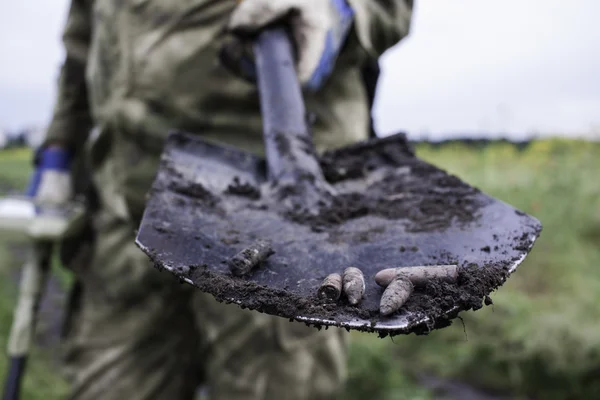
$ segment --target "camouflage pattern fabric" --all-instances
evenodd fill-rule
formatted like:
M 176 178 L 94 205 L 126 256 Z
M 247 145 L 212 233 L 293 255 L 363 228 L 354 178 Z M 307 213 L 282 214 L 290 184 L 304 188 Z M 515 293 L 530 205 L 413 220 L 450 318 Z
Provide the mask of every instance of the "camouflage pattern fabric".
M 336 329 L 318 330 L 282 319 L 218 303 L 211 297 L 175 281 L 171 274 L 157 272 L 133 242 L 168 129 L 176 128 L 191 131 L 209 139 L 259 153 L 263 151 L 259 105 L 255 86 L 234 76 L 217 63 L 217 54 L 225 38 L 222 30 L 236 0 L 72 0 L 63 38 L 67 54 L 60 76 L 54 113 L 45 143 L 60 143 L 86 155 L 97 191 L 100 210 L 95 217 L 93 246 L 81 246 L 88 254 L 72 257 L 71 265 L 79 283 L 78 298 L 73 302 L 65 342 L 66 371 L 73 384 L 72 399 L 191 399 L 196 386 L 203 381 L 210 387 L 210 399 L 330 399 L 344 384 L 347 332 Z M 369 59 L 375 58 L 408 34 L 412 9 L 412 0 L 348 0 L 356 11 L 356 24 L 338 60 L 334 73 L 320 92 L 304 95 L 308 111 L 314 115 L 313 138 L 319 150 L 345 145 L 368 137 L 370 117 L 365 88 L 361 81 L 361 66 Z

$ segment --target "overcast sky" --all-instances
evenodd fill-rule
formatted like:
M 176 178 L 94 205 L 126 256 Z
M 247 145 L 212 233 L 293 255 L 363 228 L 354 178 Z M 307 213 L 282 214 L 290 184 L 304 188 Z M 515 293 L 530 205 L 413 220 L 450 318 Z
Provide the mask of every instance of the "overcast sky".
M 594 0 L 417 0 L 412 34 L 382 57 L 383 75 L 379 85 L 375 111 L 378 132 L 383 135 L 404 130 L 414 137 L 427 133 L 429 137 L 438 138 L 446 134 L 478 133 L 495 136 L 506 131 L 511 138 L 536 133 L 600 136 L 600 26 L 597 22 L 600 11 L 600 1 Z M 60 42 L 60 34 L 68 6 L 68 0 L 21 0 L 0 2 L 0 52 L 3 56 L 0 66 L 0 127 L 14 129 L 30 124 L 45 124 L 50 116 L 58 70 L 63 54 Z

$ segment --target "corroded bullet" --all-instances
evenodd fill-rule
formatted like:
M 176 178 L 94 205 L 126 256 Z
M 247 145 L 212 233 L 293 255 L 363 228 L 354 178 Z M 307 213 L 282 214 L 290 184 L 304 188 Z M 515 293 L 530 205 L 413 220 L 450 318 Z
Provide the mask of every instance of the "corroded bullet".
M 236 276 L 241 276 L 247 274 L 260 263 L 264 261 L 274 253 L 270 243 L 264 240 L 258 240 L 246 248 L 238 253 L 230 259 L 228 261 L 228 265 L 232 273 Z
M 361 300 L 365 291 L 365 283 L 364 276 L 361 270 L 355 267 L 349 267 L 344 271 L 343 278 L 343 290 L 347 297 L 350 304 L 354 305 L 358 304 Z
M 342 290 L 342 276 L 338 273 L 334 273 L 327 276 L 323 281 L 319 288 L 317 293 L 319 298 L 325 300 L 336 301 L 340 298 Z
M 396 276 L 401 275 L 408 279 L 416 286 L 422 286 L 432 279 L 440 279 L 449 282 L 456 282 L 458 275 L 458 265 L 432 265 L 430 266 L 415 266 L 392 268 L 385 269 L 378 272 L 375 276 L 375 280 L 377 284 L 383 287 L 387 287 Z
M 392 314 L 401 308 L 406 302 L 414 290 L 414 286 L 411 281 L 400 275 L 392 280 L 386 288 L 382 295 L 380 302 L 380 313 L 385 316 Z

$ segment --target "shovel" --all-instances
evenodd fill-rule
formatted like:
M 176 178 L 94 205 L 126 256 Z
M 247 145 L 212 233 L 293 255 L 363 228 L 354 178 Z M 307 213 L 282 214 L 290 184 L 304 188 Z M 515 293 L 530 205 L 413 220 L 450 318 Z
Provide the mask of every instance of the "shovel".
M 304 103 L 294 67 L 292 48 L 284 30 L 276 28 L 260 33 L 254 46 L 266 158 L 234 148 L 209 142 L 196 135 L 179 131 L 169 132 L 157 174 L 150 192 L 135 242 L 150 258 L 159 269 L 168 271 L 219 301 L 321 327 L 333 326 L 388 335 L 423 333 L 446 326 L 462 311 L 481 308 L 491 292 L 503 284 L 530 251 L 541 230 L 538 220 L 494 198 L 416 157 L 403 134 L 368 140 L 318 155 L 314 150 L 306 121 Z M 380 314 L 379 304 L 384 291 L 374 280 L 376 273 L 385 268 L 445 265 L 458 265 L 456 282 L 450 283 L 435 279 L 416 290 L 400 309 L 389 315 Z M 317 295 L 324 278 L 335 273 L 341 274 L 347 267 L 358 267 L 364 275 L 365 287 L 361 302 L 353 305 L 343 296 L 335 301 L 325 301 Z

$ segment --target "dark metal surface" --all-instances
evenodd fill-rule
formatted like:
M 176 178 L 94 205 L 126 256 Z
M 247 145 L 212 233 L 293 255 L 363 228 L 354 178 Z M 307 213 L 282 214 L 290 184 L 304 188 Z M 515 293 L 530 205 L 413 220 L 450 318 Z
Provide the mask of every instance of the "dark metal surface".
M 306 225 L 292 222 L 276 211 L 277 207 L 268 201 L 269 187 L 264 160 L 236 149 L 210 144 L 193 135 L 173 131 L 167 140 L 162 162 L 149 197 L 136 242 L 155 262 L 157 267 L 165 269 L 223 301 L 231 301 L 246 307 L 290 318 L 373 331 L 410 332 L 429 318 L 426 314 L 416 315 L 402 311 L 389 317 L 376 316 L 382 289 L 375 284 L 373 277 L 380 269 L 398 266 L 456 263 L 460 266 L 474 264 L 481 268 L 505 268 L 511 273 L 529 252 L 541 229 L 540 221 L 478 191 L 456 200 L 456 210 L 422 227 L 408 216 L 389 218 L 368 214 L 316 232 Z M 391 157 L 358 179 L 340 176 L 329 182 L 339 193 L 369 193 L 383 175 L 397 174 L 409 185 L 414 180 L 428 188 L 426 194 L 397 189 L 398 202 L 420 205 L 449 189 L 439 182 L 447 174 L 416 158 L 408 155 L 404 157 Z M 350 265 L 363 269 L 367 285 L 365 297 L 359 307 L 346 307 L 343 317 L 334 311 L 301 315 L 287 315 L 278 308 L 281 295 L 289 293 L 308 302 L 316 302 L 316 291 L 323 278 L 330 273 L 341 272 Z M 352 165 L 351 158 L 360 153 L 365 166 L 372 165 L 376 157 L 407 146 L 404 135 L 397 135 L 347 147 L 320 159 L 322 164 L 334 160 L 337 166 Z M 231 277 L 226 261 L 257 239 L 271 240 L 275 254 L 249 275 L 242 278 Z M 227 189 L 233 182 L 241 182 L 260 191 L 262 196 L 233 194 Z M 256 296 L 263 295 L 259 303 L 246 291 L 237 291 L 249 282 L 256 284 Z M 448 315 L 456 311 L 456 307 L 448 307 Z M 223 286 L 223 277 L 227 278 L 228 286 Z

